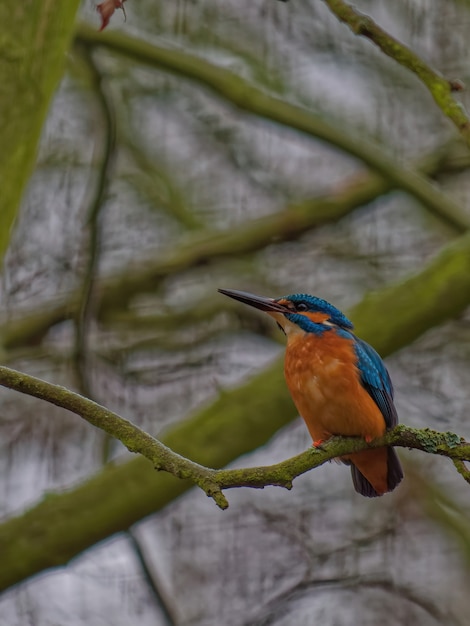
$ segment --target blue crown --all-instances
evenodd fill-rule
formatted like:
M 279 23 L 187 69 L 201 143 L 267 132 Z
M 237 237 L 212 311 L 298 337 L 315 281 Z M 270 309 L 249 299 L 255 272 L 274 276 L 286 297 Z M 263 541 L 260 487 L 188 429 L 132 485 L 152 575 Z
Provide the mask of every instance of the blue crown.
M 334 324 L 342 328 L 349 329 L 353 329 L 353 324 L 341 311 L 328 302 L 320 298 L 307 294 L 293 294 L 281 298 L 292 302 L 297 305 L 301 303 L 305 304 L 308 312 L 318 312 L 323 313 L 329 316 L 329 320 Z

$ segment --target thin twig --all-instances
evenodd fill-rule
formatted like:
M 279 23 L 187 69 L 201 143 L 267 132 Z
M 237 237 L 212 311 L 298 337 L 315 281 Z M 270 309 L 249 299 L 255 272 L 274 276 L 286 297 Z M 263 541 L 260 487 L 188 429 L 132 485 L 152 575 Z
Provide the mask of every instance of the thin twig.
M 145 580 L 155 600 L 164 622 L 165 626 L 176 626 L 176 621 L 173 615 L 173 609 L 170 605 L 169 600 L 162 592 L 160 583 L 156 578 L 148 559 L 141 545 L 141 542 L 133 529 L 129 529 L 126 533 L 139 564 Z
M 457 459 L 453 459 L 453 461 L 454 465 L 459 473 L 464 479 L 464 480 L 470 484 L 470 471 L 466 466 L 463 460 Z
M 115 114 L 112 100 L 107 90 L 103 76 L 98 67 L 89 48 L 76 45 L 77 49 L 86 63 L 99 106 L 103 130 L 102 155 L 95 192 L 89 208 L 86 221 L 88 240 L 85 245 L 88 256 L 79 297 L 77 314 L 75 318 L 75 333 L 74 362 L 81 390 L 88 397 L 92 396 L 89 378 L 89 365 L 87 361 L 89 328 L 93 313 L 94 304 L 93 295 L 97 274 L 102 235 L 100 221 L 100 214 L 108 193 L 114 167 L 116 155 L 116 125 Z

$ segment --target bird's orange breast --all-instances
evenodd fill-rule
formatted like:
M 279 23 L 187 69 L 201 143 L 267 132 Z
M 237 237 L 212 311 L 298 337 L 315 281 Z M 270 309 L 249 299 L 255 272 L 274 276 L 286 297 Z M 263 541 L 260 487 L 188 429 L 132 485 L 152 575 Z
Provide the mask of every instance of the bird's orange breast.
M 288 336 L 288 343 L 285 360 L 285 378 L 294 402 L 307 427 L 314 442 L 328 439 L 331 435 L 358 436 L 370 440 L 383 435 L 386 429 L 384 417 L 375 402 L 362 385 L 352 342 L 336 335 L 335 330 L 325 331 L 321 337 L 312 333 L 293 333 Z M 341 458 L 345 461 L 352 462 L 380 495 L 389 491 L 387 449 L 379 448 L 361 451 Z
M 326 331 L 320 336 L 313 333 L 301 333 L 289 336 L 285 360 L 285 378 L 294 402 L 300 414 L 303 418 L 314 441 L 328 439 L 331 435 L 360 436 L 369 440 L 380 436 L 386 431 L 385 421 L 378 407 L 361 383 L 352 341 L 336 335 L 335 330 Z

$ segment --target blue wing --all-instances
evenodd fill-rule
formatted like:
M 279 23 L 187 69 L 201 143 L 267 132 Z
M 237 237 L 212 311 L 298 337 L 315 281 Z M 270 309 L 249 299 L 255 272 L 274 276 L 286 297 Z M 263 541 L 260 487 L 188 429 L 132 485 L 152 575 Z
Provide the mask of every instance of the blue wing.
M 392 428 L 398 424 L 398 416 L 393 401 L 394 390 L 389 374 L 381 358 L 375 350 L 368 344 L 364 341 L 354 336 L 354 345 L 355 351 L 358 361 L 357 365 L 361 375 L 361 381 L 363 385 L 378 406 L 384 418 L 387 429 Z

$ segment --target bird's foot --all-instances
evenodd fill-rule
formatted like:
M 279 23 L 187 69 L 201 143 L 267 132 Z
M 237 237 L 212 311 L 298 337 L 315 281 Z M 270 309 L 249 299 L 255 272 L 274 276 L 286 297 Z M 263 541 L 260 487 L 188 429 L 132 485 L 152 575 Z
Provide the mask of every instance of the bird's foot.
M 322 449 L 323 446 L 322 445 L 325 441 L 324 439 L 321 439 L 313 441 L 312 446 L 313 448 L 318 449 Z

